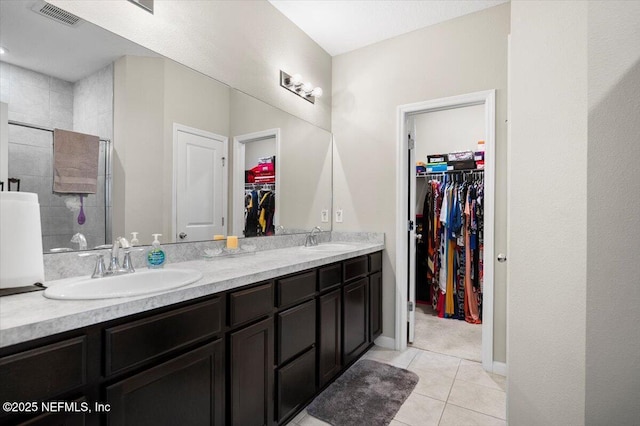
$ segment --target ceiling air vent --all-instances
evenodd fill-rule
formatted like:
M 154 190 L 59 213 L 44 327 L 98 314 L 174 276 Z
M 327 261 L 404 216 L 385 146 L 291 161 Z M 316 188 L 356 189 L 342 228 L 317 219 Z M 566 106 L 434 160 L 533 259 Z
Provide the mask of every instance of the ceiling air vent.
M 80 18 L 64 10 L 43 1 L 37 3 L 32 9 L 34 12 L 54 20 L 65 25 L 70 26 L 75 26 L 81 22 Z

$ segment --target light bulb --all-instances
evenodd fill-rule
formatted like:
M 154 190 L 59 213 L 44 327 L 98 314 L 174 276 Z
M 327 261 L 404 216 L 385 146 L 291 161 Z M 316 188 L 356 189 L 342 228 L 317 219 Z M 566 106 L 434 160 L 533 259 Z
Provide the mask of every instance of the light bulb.
M 290 81 L 292 85 L 296 86 L 300 85 L 302 80 L 302 76 L 299 74 L 293 74 L 295 75 L 291 76 Z
M 2 54 L 2 55 L 8 52 L 9 51 L 5 48 L 1 46 L 0 47 L 0 54 Z
M 311 96 L 317 97 L 321 97 L 323 94 L 323 92 L 322 88 L 318 87 L 315 87 L 311 93 Z
M 309 82 L 305 83 L 304 84 L 302 87 L 303 91 L 307 94 L 311 94 L 310 93 L 313 89 L 313 85 Z

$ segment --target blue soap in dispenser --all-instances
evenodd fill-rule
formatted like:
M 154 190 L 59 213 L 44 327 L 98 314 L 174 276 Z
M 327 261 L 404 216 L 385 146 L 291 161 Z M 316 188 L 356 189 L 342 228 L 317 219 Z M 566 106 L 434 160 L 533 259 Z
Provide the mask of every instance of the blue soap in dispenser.
M 162 236 L 162 234 L 152 234 L 154 240 L 150 248 L 147 253 L 147 264 L 149 269 L 162 268 L 166 260 L 165 253 L 160 244 L 158 237 Z

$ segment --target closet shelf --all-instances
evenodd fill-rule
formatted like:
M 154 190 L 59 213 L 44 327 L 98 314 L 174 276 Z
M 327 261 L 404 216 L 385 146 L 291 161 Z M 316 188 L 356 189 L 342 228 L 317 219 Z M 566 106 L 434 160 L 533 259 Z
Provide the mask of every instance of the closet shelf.
M 417 178 L 425 177 L 440 176 L 448 174 L 483 174 L 485 170 L 481 169 L 470 169 L 466 170 L 452 170 L 437 172 L 432 172 L 416 173 Z

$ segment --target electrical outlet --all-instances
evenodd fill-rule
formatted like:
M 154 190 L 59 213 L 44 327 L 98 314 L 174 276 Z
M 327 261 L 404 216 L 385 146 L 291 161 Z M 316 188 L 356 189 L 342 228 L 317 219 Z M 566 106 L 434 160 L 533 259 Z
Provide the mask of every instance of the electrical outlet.
M 337 209 L 335 215 L 335 219 L 336 223 L 342 223 L 343 221 L 343 210 L 341 209 Z
M 329 221 L 329 213 L 327 209 L 323 209 L 322 211 L 321 209 L 321 222 L 324 223 L 328 223 Z

